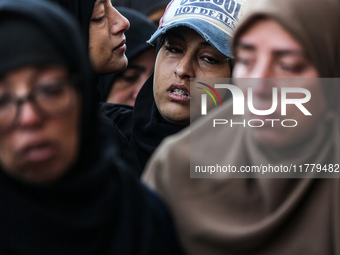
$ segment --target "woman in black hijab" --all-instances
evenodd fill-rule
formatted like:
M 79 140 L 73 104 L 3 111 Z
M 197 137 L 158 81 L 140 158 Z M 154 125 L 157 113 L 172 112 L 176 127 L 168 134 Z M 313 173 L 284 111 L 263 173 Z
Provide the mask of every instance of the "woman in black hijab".
M 121 71 L 125 69 L 127 64 L 127 59 L 125 55 L 126 47 L 125 43 L 126 39 L 124 34 L 129 28 L 129 21 L 117 11 L 112 5 L 110 0 L 49 0 L 56 3 L 57 3 L 73 15 L 78 21 L 80 25 L 80 30 L 88 48 L 91 61 L 97 74 L 100 75 L 108 74 Z
M 129 28 L 129 21 L 117 11 L 112 5 L 110 0 L 48 0 L 58 4 L 72 15 L 79 23 L 84 42 L 88 49 L 86 54 L 90 56 L 92 64 L 96 73 L 96 81 L 93 82 L 93 87 L 97 87 L 97 90 L 94 90 L 92 95 L 98 102 L 105 89 L 105 78 L 111 74 L 124 70 L 127 65 L 127 59 L 125 55 L 126 45 L 125 31 Z M 121 132 L 116 125 L 103 112 L 98 113 L 102 121 L 99 127 L 104 135 L 110 136 L 110 140 L 114 141 L 115 145 L 121 148 L 118 156 L 127 162 L 133 170 L 133 173 L 139 173 L 141 168 L 136 156 L 125 136 Z M 122 108 L 122 109 L 125 114 L 125 108 Z
M 173 236 L 170 221 L 166 211 L 159 199 L 121 170 L 127 167 L 119 158 L 113 157 L 119 149 L 96 131 L 96 103 L 93 97 L 93 75 L 84 45 L 74 20 L 57 7 L 39 0 L 31 0 L 28 5 L 27 0 L 0 0 L 0 7 L 0 153 L 0 254 L 172 254 L 178 254 L 177 245 Z M 59 104 L 50 104 L 52 99 Z M 69 148 L 72 153 L 64 154 Z M 65 131 L 64 135 L 59 135 L 61 131 Z
M 232 56 L 230 43 L 236 19 L 232 28 L 228 21 L 218 22 L 213 18 L 203 14 L 213 7 L 221 15 L 228 12 L 216 4 L 208 2 L 200 3 L 201 13 L 189 13 L 178 11 L 199 8 L 193 3 L 187 4 L 186 1 L 174 0 L 169 4 L 160 25 L 148 42 L 156 46 L 156 59 L 154 72 L 145 83 L 138 94 L 132 113 L 116 110 L 114 114 L 109 114 L 109 110 L 105 109 L 108 115 L 129 139 L 130 143 L 138 157 L 142 169 L 144 168 L 149 158 L 165 137 L 175 134 L 191 123 L 195 116 L 190 113 L 190 104 L 200 104 L 201 90 L 190 86 L 190 81 L 196 78 L 206 79 L 225 78 L 230 78 L 231 72 L 231 60 Z M 246 1 L 239 1 L 235 16 L 241 15 Z M 218 95 L 223 99 L 227 98 L 226 90 L 221 90 Z M 124 124 L 129 122 L 129 125 Z
M 106 75 L 101 77 L 98 88 L 100 92 L 101 101 L 102 101 L 100 108 L 103 113 L 112 119 L 119 129 L 123 131 L 126 137 L 130 137 L 131 120 L 133 111 L 133 107 L 136 97 L 141 87 L 150 75 L 153 69 L 155 58 L 155 50 L 151 45 L 146 42 L 157 28 L 141 13 L 129 8 L 123 7 L 119 7 L 116 9 L 130 21 L 130 29 L 125 33 L 127 38 L 127 49 L 126 54 L 129 63 L 127 69 L 121 73 Z M 149 70 L 151 66 L 152 70 Z
M 127 39 L 126 44 L 127 46 L 126 55 L 128 59 L 128 66 L 123 72 L 107 75 L 102 77 L 99 86 L 101 101 L 111 103 L 129 105 L 133 106 L 138 92 L 143 84 L 152 73 L 155 61 L 155 50 L 151 45 L 146 42 L 155 31 L 156 31 L 157 27 L 147 19 L 147 17 L 141 13 L 130 8 L 122 7 L 117 7 L 117 10 L 130 21 L 130 28 L 125 33 Z

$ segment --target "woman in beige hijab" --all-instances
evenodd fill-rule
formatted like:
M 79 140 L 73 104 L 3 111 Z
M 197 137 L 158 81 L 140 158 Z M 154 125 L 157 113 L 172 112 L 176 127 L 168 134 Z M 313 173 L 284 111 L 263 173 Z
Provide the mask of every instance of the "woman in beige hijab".
M 299 86 L 311 90 L 311 99 L 304 106 L 313 113 L 311 117 L 300 115 L 300 109 L 287 107 L 287 118 L 296 118 L 299 122 L 296 132 L 288 131 L 280 127 L 270 129 L 232 128 L 226 125 L 220 125 L 213 129 L 212 124 L 215 119 L 231 119 L 240 122 L 243 117 L 233 115 L 232 101 L 221 108 L 177 135 L 166 140 L 154 155 L 143 176 L 144 180 L 164 198 L 174 215 L 179 235 L 187 253 L 196 255 L 241 254 L 340 254 L 340 168 L 340 103 L 337 97 L 340 92 L 340 83 L 336 77 L 340 77 L 340 2 L 336 0 L 319 1 L 315 0 L 256 0 L 251 3 L 247 14 L 236 31 L 234 38 L 234 47 L 236 62 L 233 75 L 238 78 L 333 78 L 321 81 L 322 86 L 314 79 L 300 79 Z M 193 174 L 194 167 L 208 164 L 217 166 L 234 166 L 237 170 L 247 166 L 280 166 L 291 167 L 291 173 L 275 176 L 284 178 L 269 179 L 261 173 L 243 173 L 239 175 L 225 171 L 217 175 L 209 174 L 209 180 Z M 263 79 L 253 89 L 254 106 L 264 107 L 269 92 Z M 303 172 L 307 178 L 297 178 L 299 172 Z M 233 178 L 242 176 L 251 178 Z M 305 164 L 310 164 L 307 170 Z

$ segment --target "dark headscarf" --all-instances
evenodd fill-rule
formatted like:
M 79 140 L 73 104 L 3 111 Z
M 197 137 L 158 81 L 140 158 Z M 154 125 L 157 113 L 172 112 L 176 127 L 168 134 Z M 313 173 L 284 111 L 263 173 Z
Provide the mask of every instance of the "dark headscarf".
M 75 19 L 79 22 L 80 26 L 80 30 L 84 40 L 85 40 L 87 46 L 88 46 L 89 34 L 89 29 L 90 21 L 96 0 L 50 0 L 48 1 L 54 2 L 58 4 L 68 11 L 69 13 L 73 15 Z
M 146 16 L 139 12 L 129 8 L 123 7 L 118 7 L 117 10 L 125 17 L 129 20 L 130 24 L 130 28 L 125 33 L 127 39 L 126 43 L 127 47 L 125 54 L 129 62 L 143 53 L 147 50 L 152 48 L 152 46 L 146 42 L 155 31 L 157 28 L 152 22 L 148 20 Z M 101 77 L 98 87 L 100 92 L 101 101 L 106 101 L 111 89 L 112 85 L 114 81 L 118 74 L 109 74 Z
M 185 126 L 175 125 L 165 120 L 160 114 L 155 102 L 153 94 L 153 73 L 143 86 L 138 95 L 134 107 L 132 129 L 132 133 L 130 141 L 139 159 L 139 160 L 143 170 L 149 158 L 165 137 L 172 135 L 182 130 Z
M 21 62 L 14 65 L 7 58 L 6 48 L 0 47 L 0 69 L 2 74 L 14 68 L 29 64 L 37 64 L 56 63 L 68 67 L 71 72 L 79 75 L 81 81 L 77 87 L 82 99 L 82 119 L 80 127 L 81 137 L 80 154 L 76 162 L 61 179 L 47 185 L 31 185 L 20 182 L 7 175 L 0 167 L 0 254 L 35 254 L 62 255 L 73 254 L 178 254 L 176 243 L 173 238 L 170 220 L 164 207 L 155 195 L 151 193 L 123 171 L 127 167 L 119 158 L 120 149 L 97 132 L 93 123 L 97 122 L 96 107 L 92 94 L 93 74 L 91 70 L 86 48 L 83 43 L 77 26 L 74 20 L 59 8 L 45 1 L 32 0 L 0 0 L 0 38 L 5 37 L 17 49 L 26 45 L 26 40 L 17 40 L 17 36 L 26 28 L 35 28 L 36 43 L 42 47 L 41 54 L 47 54 L 39 59 L 38 48 L 33 47 L 31 52 L 35 52 L 35 59 L 31 58 L 34 54 L 24 53 Z M 3 35 L 1 29 L 9 16 L 11 25 L 13 20 L 22 24 L 22 28 L 15 33 Z M 51 49 L 50 54 L 44 49 Z M 23 52 L 18 50 L 18 55 Z
M 96 0 L 48 0 L 58 4 L 73 16 L 78 22 L 83 38 L 83 40 L 88 47 L 89 39 L 89 27 L 92 14 L 94 6 Z M 117 146 L 120 145 L 120 156 L 127 162 L 135 169 L 141 169 L 137 161 L 136 163 L 136 156 L 131 151 L 129 143 L 127 140 L 114 123 L 106 116 L 99 111 L 99 116 L 101 119 L 100 132 L 109 136 L 111 136 L 111 138 Z M 109 93 L 108 84 L 112 84 L 111 82 L 117 74 L 113 74 L 101 76 L 97 73 L 95 77 L 97 79 L 93 82 L 93 86 L 97 88 L 93 92 L 92 96 L 97 102 L 105 100 L 101 98 L 104 93 Z M 141 170 L 133 170 L 133 172 L 138 172 Z M 85 54 L 89 54 L 88 52 Z
M 116 6 L 122 6 L 131 8 L 143 13 L 147 16 L 158 9 L 166 7 L 169 4 L 170 0 L 147 0 L 143 1 L 137 0 L 112 0 L 112 3 Z

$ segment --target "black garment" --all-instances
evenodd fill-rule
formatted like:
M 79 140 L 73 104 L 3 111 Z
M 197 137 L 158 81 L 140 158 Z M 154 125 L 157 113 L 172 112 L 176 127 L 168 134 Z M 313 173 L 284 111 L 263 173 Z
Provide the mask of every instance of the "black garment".
M 107 103 L 101 102 L 100 105 L 100 112 L 107 118 L 109 118 L 111 122 L 115 124 L 116 127 L 120 130 L 124 137 L 130 140 L 132 131 L 132 126 L 133 120 L 132 122 L 133 111 L 133 107 L 128 105 L 118 104 Z
M 111 0 L 115 7 L 116 6 L 123 6 L 131 8 L 141 12 L 148 16 L 150 14 L 158 9 L 166 7 L 170 2 L 170 0 L 146 0 L 142 1 L 138 0 Z
M 90 21 L 96 0 L 49 0 L 49 1 L 57 3 L 70 13 L 79 23 L 80 25 L 80 31 L 83 37 L 86 46 L 88 46 L 89 38 L 89 29 Z
M 157 28 L 146 16 L 139 12 L 129 8 L 123 7 L 118 7 L 117 10 L 125 17 L 129 20 L 130 24 L 130 28 L 125 32 L 127 49 L 125 54 L 129 62 L 130 62 L 141 54 L 148 50 L 154 48 L 146 42 L 156 30 Z M 98 87 L 100 94 L 100 100 L 105 102 L 110 92 L 113 83 L 116 78 L 119 74 L 110 74 L 101 77 L 99 81 Z
M 133 151 L 130 147 L 129 141 L 123 136 L 117 127 L 116 124 L 111 121 L 105 116 L 104 117 L 100 112 L 98 116 L 101 120 L 99 128 L 101 133 L 105 134 L 109 140 L 112 140 L 116 146 L 120 146 L 121 150 L 120 156 L 124 161 L 134 169 L 133 173 L 140 172 L 141 168 L 136 156 Z M 89 34 L 89 27 L 92 14 L 94 6 L 96 0 L 48 0 L 56 3 L 72 15 L 78 22 L 80 26 L 80 30 L 83 36 L 83 40 L 88 48 Z M 100 99 L 103 93 L 109 93 L 110 88 L 107 84 L 112 84 L 112 80 L 117 74 L 111 74 L 109 75 L 105 75 L 100 77 L 96 74 L 96 80 L 93 84 L 93 88 L 94 90 L 92 96 L 96 102 L 102 101 Z
M 128 136 L 131 145 L 139 160 L 140 165 L 144 170 L 145 165 L 152 154 L 164 138 L 168 136 L 176 133 L 183 129 L 185 126 L 174 125 L 166 121 L 159 112 L 156 105 L 153 94 L 153 74 L 152 74 L 141 89 L 137 97 L 134 108 L 129 111 L 126 109 L 121 109 L 121 105 L 107 104 L 102 104 L 101 109 L 106 115 L 112 119 L 122 131 L 122 132 Z
M 97 131 L 95 124 L 98 118 L 95 99 L 93 97 L 93 77 L 86 48 L 83 43 L 78 29 L 73 20 L 59 8 L 49 3 L 37 0 L 0 0 L 0 37 L 5 36 L 15 49 L 25 44 L 25 40 L 13 40 L 13 36 L 1 34 L 1 25 L 6 25 L 6 16 L 23 21 L 23 31 L 26 23 L 34 24 L 46 37 L 51 39 L 49 43 L 61 53 L 61 58 L 67 61 L 69 70 L 78 74 L 80 81 L 77 86 L 82 102 L 82 116 L 80 128 L 81 137 L 80 152 L 76 161 L 62 178 L 50 184 L 38 185 L 23 183 L 6 174 L 0 165 L 0 254 L 12 255 L 39 254 L 57 255 L 78 254 L 179 254 L 178 247 L 172 228 L 171 220 L 164 206 L 157 196 L 148 190 L 128 174 L 125 170 L 128 166 L 117 156 L 121 153 L 120 148 L 110 141 L 101 133 Z M 7 66 L 6 52 L 0 46 L 0 67 L 3 72 L 10 71 L 15 66 Z M 44 41 L 37 41 L 37 44 L 44 44 Z M 24 65 L 23 60 L 18 67 Z M 26 55 L 21 56 L 24 60 Z

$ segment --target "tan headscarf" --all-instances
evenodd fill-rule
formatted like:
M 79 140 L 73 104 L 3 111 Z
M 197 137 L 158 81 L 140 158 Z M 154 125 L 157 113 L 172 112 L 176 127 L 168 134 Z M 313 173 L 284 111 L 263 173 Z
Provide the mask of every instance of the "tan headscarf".
M 261 254 L 287 254 L 291 255 L 310 254 L 340 254 L 340 179 L 263 179 L 259 178 L 247 179 L 190 179 L 190 158 L 195 165 L 204 165 L 207 158 L 212 158 L 219 164 L 240 166 L 273 161 L 265 151 L 260 151 L 254 142 L 249 146 L 249 137 L 245 129 L 231 129 L 225 128 L 211 130 L 212 119 L 226 119 L 232 116 L 232 104 L 226 104 L 206 118 L 198 121 L 193 125 L 175 136 L 169 138 L 161 145 L 149 164 L 143 177 L 144 181 L 159 193 L 170 207 L 174 216 L 179 235 L 187 253 L 194 255 Z M 250 2 L 249 13 L 236 32 L 236 39 L 253 19 L 259 16 L 271 17 L 277 21 L 299 41 L 316 67 L 321 77 L 340 77 L 340 4 L 339 0 L 255 0 Z M 302 161 L 298 153 L 292 157 L 292 163 L 340 163 L 340 113 L 339 87 L 329 87 L 325 89 L 328 106 L 328 113 L 321 125 L 316 128 L 312 138 L 303 145 L 302 150 L 312 146 L 317 149 L 309 150 Z
M 251 25 L 253 20 L 261 16 L 270 18 L 276 21 L 294 37 L 301 44 L 316 67 L 321 77 L 340 77 L 339 59 L 338 58 L 340 49 L 339 10 L 340 1 L 334 0 L 317 1 L 313 0 L 286 0 L 282 1 L 278 0 L 255 0 L 254 4 L 250 5 L 247 13 L 239 24 L 234 36 L 234 46 L 240 36 L 249 25 Z

